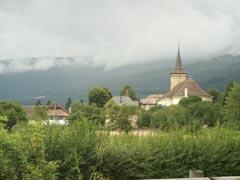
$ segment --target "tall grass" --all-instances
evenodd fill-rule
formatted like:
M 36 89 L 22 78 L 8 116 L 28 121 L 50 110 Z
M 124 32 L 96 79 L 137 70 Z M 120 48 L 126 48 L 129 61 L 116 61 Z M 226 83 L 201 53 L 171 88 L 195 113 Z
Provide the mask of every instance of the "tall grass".
M 179 130 L 169 132 L 155 131 L 151 135 L 141 136 L 128 134 L 111 135 L 105 131 L 98 128 L 94 123 L 87 121 L 81 122 L 77 122 L 69 126 L 56 126 L 36 124 L 25 124 L 16 126 L 11 132 L 1 129 L 0 130 L 0 179 L 63 179 L 96 180 L 101 179 L 122 180 L 126 180 L 146 178 L 162 178 L 187 177 L 189 169 L 199 169 L 203 170 L 206 176 L 215 176 L 240 175 L 240 131 L 235 131 L 224 129 L 215 128 L 211 129 L 205 129 L 191 133 L 189 131 Z
M 239 175 L 240 171 L 240 132 L 215 128 L 217 129 L 205 129 L 193 134 L 190 134 L 183 131 L 163 132 L 159 132 L 152 136 L 139 136 L 129 135 L 109 136 L 105 144 L 100 153 L 101 167 L 98 167 L 102 173 L 111 179 L 124 179 L 153 178 L 163 178 L 188 177 L 188 169 L 200 169 L 204 171 L 205 175 L 210 176 L 217 175 Z

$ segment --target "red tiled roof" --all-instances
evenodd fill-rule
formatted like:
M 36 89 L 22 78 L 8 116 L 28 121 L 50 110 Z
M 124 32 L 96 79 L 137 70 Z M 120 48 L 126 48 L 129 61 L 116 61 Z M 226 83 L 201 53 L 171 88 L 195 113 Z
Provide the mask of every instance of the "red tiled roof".
M 25 105 L 27 106 L 22 106 L 22 107 L 25 111 L 27 115 L 32 116 L 34 113 L 35 105 Z
M 60 103 L 54 102 L 52 103 L 48 106 L 47 113 L 47 115 L 51 117 L 67 117 L 71 115 L 59 104 Z M 30 106 L 22 106 L 28 116 L 33 116 L 33 115 L 35 111 L 35 107 L 37 106 L 33 105 L 28 105 Z
M 151 95 L 150 95 L 144 99 L 141 99 L 141 104 L 155 105 L 156 104 L 158 99 L 164 96 L 162 95 L 164 94 L 153 94 Z
M 188 96 L 193 95 L 203 96 L 211 98 L 213 96 L 211 96 L 203 90 L 201 88 L 192 78 L 188 78 L 187 80 L 180 83 L 171 90 L 164 95 L 164 97 L 182 96 L 184 96 L 185 87 L 186 89 L 187 87 L 188 92 Z

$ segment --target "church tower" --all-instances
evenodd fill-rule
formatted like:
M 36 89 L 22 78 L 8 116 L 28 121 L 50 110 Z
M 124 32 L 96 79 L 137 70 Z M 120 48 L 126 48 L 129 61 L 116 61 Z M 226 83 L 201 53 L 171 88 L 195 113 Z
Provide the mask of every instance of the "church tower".
M 186 80 L 187 76 L 187 74 L 184 70 L 183 71 L 181 58 L 180 53 L 180 49 L 178 45 L 178 50 L 177 54 L 176 63 L 174 68 L 170 74 L 170 88 L 171 90 L 177 85 L 182 82 Z

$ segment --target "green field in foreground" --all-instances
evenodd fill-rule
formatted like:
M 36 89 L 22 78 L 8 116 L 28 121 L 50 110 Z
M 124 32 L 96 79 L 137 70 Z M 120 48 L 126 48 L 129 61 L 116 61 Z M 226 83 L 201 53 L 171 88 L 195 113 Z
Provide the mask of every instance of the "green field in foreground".
M 188 169 L 199 169 L 204 171 L 205 175 L 210 176 L 239 175 L 240 171 L 240 132 L 223 129 L 214 128 L 212 129 L 205 129 L 192 133 L 187 132 L 182 130 L 169 132 L 154 131 L 151 135 L 143 136 L 127 135 L 109 136 L 102 150 L 102 168 L 103 166 L 102 172 L 113 179 L 117 179 L 118 176 L 126 177 L 126 179 L 143 178 L 159 178 L 182 177 L 188 177 Z
M 167 132 L 159 131 L 153 131 L 152 135 L 141 135 L 125 134 L 111 135 L 107 132 L 98 128 L 94 123 L 87 121 L 80 121 L 65 127 L 36 124 L 21 124 L 17 125 L 9 132 L 3 129 L 0 130 L 0 179 L 93 179 L 97 180 L 102 178 L 106 179 L 117 180 L 149 178 L 160 178 L 187 177 L 189 169 L 198 169 L 203 170 L 206 176 L 230 176 L 239 175 L 240 171 L 240 132 L 219 128 L 203 129 L 195 132 L 191 132 L 183 130 Z

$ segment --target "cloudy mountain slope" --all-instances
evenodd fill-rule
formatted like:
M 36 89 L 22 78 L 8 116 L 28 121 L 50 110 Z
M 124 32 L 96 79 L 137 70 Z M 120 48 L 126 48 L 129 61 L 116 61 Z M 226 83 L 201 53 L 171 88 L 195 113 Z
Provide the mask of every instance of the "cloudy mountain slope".
M 25 64 L 21 64 L 19 60 L 12 60 L 0 61 L 0 99 L 14 99 L 20 101 L 25 104 L 31 104 L 36 101 L 33 97 L 40 96 L 45 96 L 44 101 L 49 99 L 58 101 L 65 103 L 67 97 L 70 96 L 74 99 L 78 100 L 82 99 L 86 100 L 88 91 L 92 87 L 102 85 L 108 86 L 114 95 L 118 94 L 122 86 L 129 84 L 135 88 L 140 98 L 148 94 L 155 93 L 165 93 L 169 88 L 169 72 L 170 72 L 175 61 L 154 61 L 147 63 L 126 65 L 115 69 L 107 70 L 104 65 L 93 65 L 94 63 L 89 59 L 83 62 L 86 63 L 78 63 L 77 58 L 31 58 L 22 62 Z M 198 62 L 185 64 L 184 67 L 190 76 L 192 76 L 204 89 L 215 88 L 221 90 L 225 88 L 228 83 L 232 80 L 240 81 L 240 56 L 236 56 L 224 55 L 226 56 L 217 57 L 207 61 L 200 61 Z

